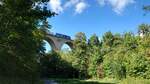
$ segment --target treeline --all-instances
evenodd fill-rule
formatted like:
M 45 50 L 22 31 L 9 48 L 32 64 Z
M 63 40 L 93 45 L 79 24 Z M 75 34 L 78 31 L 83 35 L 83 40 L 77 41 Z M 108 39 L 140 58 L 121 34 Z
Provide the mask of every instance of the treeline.
M 40 62 L 43 64 L 43 68 L 46 67 L 44 71 L 47 75 L 49 77 L 53 76 L 64 77 L 64 76 L 69 78 L 72 77 L 84 79 L 85 78 L 113 78 L 120 79 L 128 77 L 134 77 L 139 78 L 150 79 L 150 25 L 146 24 L 141 24 L 139 27 L 138 31 L 138 35 L 131 32 L 127 32 L 123 34 L 122 35 L 118 33 L 114 34 L 113 33 L 109 31 L 105 33 L 101 39 L 96 35 L 95 34 L 90 37 L 91 38 L 87 40 L 86 36 L 84 33 L 80 32 L 76 34 L 73 44 L 74 44 L 73 50 L 67 53 L 60 52 L 56 52 L 54 56 L 54 52 L 49 52 L 52 54 L 48 54 L 43 57 L 42 58 L 43 62 L 47 59 L 46 63 L 44 63 Z

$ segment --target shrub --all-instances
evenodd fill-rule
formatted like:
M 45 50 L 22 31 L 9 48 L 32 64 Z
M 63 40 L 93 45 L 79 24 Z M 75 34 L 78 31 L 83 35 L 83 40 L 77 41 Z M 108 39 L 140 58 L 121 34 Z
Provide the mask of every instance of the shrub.
M 41 77 L 45 77 L 56 78 L 70 78 L 77 77 L 78 73 L 78 70 L 72 67 L 72 65 L 65 60 L 62 59 L 59 53 L 53 52 L 51 53 L 50 53 L 46 55 L 41 58 Z
M 149 78 L 150 74 L 149 72 L 150 70 L 150 62 L 145 58 L 143 54 L 134 54 L 130 55 L 128 62 L 127 66 L 126 64 L 127 68 L 127 73 L 130 75 L 128 76 L 136 77 L 145 78 Z

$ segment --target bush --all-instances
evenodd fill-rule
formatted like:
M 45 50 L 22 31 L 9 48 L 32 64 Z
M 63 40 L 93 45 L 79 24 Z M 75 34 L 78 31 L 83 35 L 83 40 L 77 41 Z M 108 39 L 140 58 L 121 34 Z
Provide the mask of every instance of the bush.
M 112 64 L 112 57 L 106 56 L 104 57 L 103 66 L 102 64 L 104 72 L 104 77 L 113 78 L 114 76 L 113 77 Z
M 114 51 L 106 55 L 103 63 L 104 73 L 105 71 L 105 77 L 107 77 L 121 79 L 126 77 L 126 67 L 124 62 L 125 62 L 124 56 L 121 52 L 123 51 L 115 51 L 114 53 Z
M 98 78 L 104 78 L 104 73 L 103 66 L 100 64 L 97 68 L 97 72 Z
M 59 53 L 53 52 L 51 53 L 50 53 L 46 55 L 41 58 L 41 77 L 45 77 L 56 78 L 73 78 L 78 76 L 78 70 L 72 67 L 72 65 L 65 60 L 62 59 Z
M 127 72 L 129 76 L 136 77 L 145 78 L 149 78 L 150 76 L 150 62 L 145 58 L 143 54 L 133 54 L 131 55 L 130 56 L 128 62 L 127 66 L 126 64 L 127 68 Z

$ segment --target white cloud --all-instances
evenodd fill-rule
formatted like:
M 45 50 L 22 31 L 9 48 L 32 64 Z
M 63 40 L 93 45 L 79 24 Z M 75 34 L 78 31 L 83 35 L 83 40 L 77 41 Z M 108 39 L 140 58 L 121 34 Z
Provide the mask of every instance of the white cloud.
M 66 8 L 76 5 L 78 3 L 79 3 L 80 0 L 71 0 L 67 2 L 66 2 L 64 6 Z
M 99 4 L 102 6 L 106 4 L 110 4 L 112 7 L 114 12 L 118 13 L 116 14 L 121 14 L 128 5 L 131 4 L 135 3 L 135 1 L 133 0 L 98 0 Z
M 63 3 L 63 7 L 62 5 L 62 1 L 64 0 L 50 0 L 49 5 L 52 11 L 57 12 L 55 13 L 60 13 L 69 8 L 72 7 L 75 9 L 75 14 L 80 14 L 87 8 L 89 4 L 87 4 L 87 0 L 68 0 L 68 1 Z M 112 7 L 113 11 L 117 13 L 117 14 L 121 14 L 128 5 L 131 4 L 135 3 L 135 0 L 94 0 L 97 1 L 100 5 L 101 6 L 110 5 Z
M 70 0 L 66 2 L 64 6 L 64 9 L 66 9 L 70 7 L 76 8 L 75 9 L 75 14 L 81 14 L 88 6 L 88 5 L 85 1 L 87 0 Z
M 52 11 L 58 13 L 62 12 L 63 10 L 62 6 L 61 5 L 61 1 L 59 0 L 50 0 L 49 4 Z
M 76 4 L 75 9 L 75 13 L 78 14 L 82 13 L 88 6 L 85 2 L 78 2 L 80 3 Z
M 75 13 L 78 14 L 82 13 L 88 6 L 88 4 L 84 1 L 86 0 L 70 0 L 65 3 L 64 4 L 62 7 L 62 0 L 50 0 L 49 5 L 52 11 L 57 13 L 61 13 L 62 12 L 66 9 L 70 7 L 73 7 L 75 9 Z

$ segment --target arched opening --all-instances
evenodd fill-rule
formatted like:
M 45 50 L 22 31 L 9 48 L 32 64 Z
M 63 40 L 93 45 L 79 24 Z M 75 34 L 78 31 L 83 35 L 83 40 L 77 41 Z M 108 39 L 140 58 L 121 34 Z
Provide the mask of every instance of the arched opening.
M 53 51 L 57 50 L 56 46 L 52 38 L 48 36 L 45 38 L 45 39 L 51 47 L 51 51 Z
M 62 45 L 64 46 L 61 47 L 61 51 L 65 53 L 72 51 L 72 50 L 71 46 L 66 43 Z
M 45 50 L 45 51 L 43 52 L 48 53 L 52 51 L 52 47 L 49 43 L 48 41 L 44 40 L 45 46 L 44 44 Z

